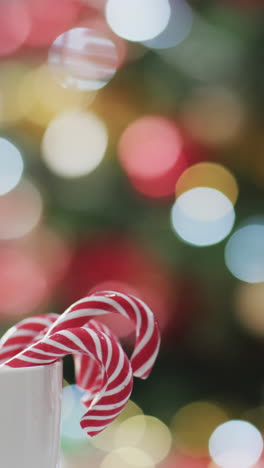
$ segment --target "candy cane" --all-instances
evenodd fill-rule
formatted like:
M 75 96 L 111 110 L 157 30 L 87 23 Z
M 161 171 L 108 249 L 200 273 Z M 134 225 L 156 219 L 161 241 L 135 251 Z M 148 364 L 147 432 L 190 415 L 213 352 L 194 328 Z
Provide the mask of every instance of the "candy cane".
M 133 383 L 132 369 L 129 360 L 119 344 L 117 340 L 106 334 L 91 329 L 87 327 L 71 328 L 66 330 L 62 330 L 46 337 L 31 346 L 4 364 L 16 368 L 42 365 L 51 363 L 70 353 L 86 355 L 91 359 L 95 359 L 101 370 L 102 376 L 102 382 L 101 387 L 96 396 L 92 402 L 88 411 L 81 419 L 81 427 L 91 436 L 97 435 L 118 416 L 126 404 L 131 394 Z
M 98 293 L 92 294 L 78 301 L 66 310 L 51 327 L 47 334 L 47 336 L 55 332 L 73 327 L 81 327 L 86 324 L 89 320 L 112 312 L 117 313 L 129 319 L 135 324 L 136 332 L 136 342 L 134 351 L 131 358 L 131 363 L 134 375 L 143 379 L 147 378 L 152 369 L 158 353 L 160 342 L 160 338 L 158 326 L 152 312 L 146 304 L 141 300 L 131 295 L 110 291 L 103 291 Z
M 102 376 L 95 360 L 90 358 L 88 355 L 75 355 L 74 357 L 76 380 L 76 384 L 82 389 L 87 390 L 87 391 L 81 400 L 85 407 L 89 407 L 94 397 L 97 393 L 101 386 Z M 97 332 L 106 334 L 113 340 L 118 341 L 116 337 L 110 330 L 107 326 L 101 323 L 94 320 L 90 320 L 85 326 Z
M 1 363 L 13 357 L 35 342 L 41 339 L 47 332 L 50 328 L 53 323 L 58 319 L 59 315 L 50 313 L 52 314 L 44 314 L 27 318 L 21 321 L 8 330 L 2 337 L 0 340 L 0 363 Z
M 40 340 L 46 333 L 49 328 L 59 317 L 57 314 L 49 314 L 45 315 L 41 315 L 25 319 L 20 322 L 13 327 L 4 335 L 0 341 L 0 362 L 6 361 L 21 352 L 34 343 Z M 94 358 L 86 354 L 75 354 L 74 357 L 76 376 L 76 382 L 82 389 L 87 390 L 82 400 L 85 407 L 89 408 L 102 387 L 102 370 Z M 111 332 L 107 326 L 92 319 L 85 327 L 95 331 L 104 333 L 117 341 L 117 338 Z
M 23 320 L 15 325 L 4 334 L 0 341 L 0 363 L 10 359 L 44 337 L 50 327 L 58 318 L 59 314 L 47 314 L 31 317 Z M 101 387 L 102 383 L 102 375 L 96 360 L 86 355 L 78 354 L 74 356 L 76 383 L 81 389 L 88 390 L 82 399 L 82 403 L 88 408 Z M 112 337 L 112 339 L 117 339 L 107 326 L 94 320 L 90 320 L 85 326 L 90 328 L 95 331 L 104 333 Z
M 53 314 L 42 315 L 24 320 L 7 332 L 0 342 L 0 362 L 11 367 L 23 367 L 48 364 L 70 353 L 74 354 L 77 384 L 87 391 L 83 399 L 84 405 L 90 409 L 81 420 L 81 426 L 92 436 L 97 434 L 116 418 L 128 401 L 132 388 L 132 369 L 136 377 L 147 378 L 153 366 L 159 349 L 160 339 L 157 324 L 150 309 L 143 301 L 132 296 L 110 291 L 93 294 L 75 303 L 60 316 Z M 111 312 L 118 313 L 131 320 L 135 324 L 136 332 L 136 344 L 131 360 L 132 368 L 129 361 L 119 344 L 117 339 L 106 326 L 92 319 Z

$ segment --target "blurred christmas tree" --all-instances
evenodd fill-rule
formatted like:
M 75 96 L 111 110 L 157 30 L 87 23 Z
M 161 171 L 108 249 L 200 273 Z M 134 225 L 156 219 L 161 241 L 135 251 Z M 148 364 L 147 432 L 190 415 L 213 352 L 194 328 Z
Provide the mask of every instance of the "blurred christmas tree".
M 174 0 L 101 0 L 8 0 L 0 3 L 0 263 L 0 324 L 2 332 L 17 320 L 36 312 L 61 312 L 71 303 L 92 290 L 107 289 L 134 292 L 145 300 L 155 312 L 163 335 L 161 354 L 148 386 L 136 383 L 134 395 L 143 410 L 170 424 L 173 414 L 184 405 L 199 400 L 218 401 L 228 409 L 230 417 L 241 418 L 247 408 L 262 405 L 263 367 L 260 357 L 264 332 L 264 224 L 263 207 L 264 163 L 263 111 L 264 105 L 263 2 L 255 0 L 196 1 Z M 133 334 L 127 324 L 108 317 L 110 322 L 129 350 Z M 71 360 L 66 360 L 65 374 L 70 383 L 73 378 Z M 184 457 L 176 459 L 179 466 L 192 466 Z M 208 451 L 194 452 L 187 443 L 190 455 L 206 456 Z M 259 420 L 252 418 L 259 429 Z

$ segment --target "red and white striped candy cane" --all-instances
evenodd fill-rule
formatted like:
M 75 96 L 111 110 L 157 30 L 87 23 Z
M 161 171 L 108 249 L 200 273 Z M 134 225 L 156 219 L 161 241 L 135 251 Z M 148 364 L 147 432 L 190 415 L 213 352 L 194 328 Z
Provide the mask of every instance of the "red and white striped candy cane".
M 24 350 L 33 343 L 40 340 L 47 332 L 50 328 L 53 323 L 58 319 L 59 315 L 51 313 L 49 314 L 44 314 L 31 317 L 22 320 L 12 327 L 4 334 L 0 340 L 0 363 L 1 363 L 13 357 L 19 353 Z
M 88 355 L 79 355 L 74 356 L 76 383 L 79 387 L 87 391 L 83 397 L 82 402 L 84 406 L 89 407 L 94 397 L 98 392 L 101 386 L 102 379 L 102 375 L 98 366 L 95 360 L 90 358 Z M 107 335 L 118 342 L 117 338 L 110 330 L 107 326 L 102 323 L 98 322 L 94 320 L 90 320 L 85 326 L 85 328 L 90 328 L 96 332 L 103 333 Z
M 117 313 L 129 319 L 134 323 L 136 330 L 136 339 L 135 348 L 131 358 L 131 363 L 134 375 L 143 379 L 147 378 L 152 369 L 158 353 L 160 344 L 160 336 L 157 323 L 151 310 L 143 301 L 131 295 L 110 291 L 102 291 L 90 295 L 76 302 L 65 311 L 51 327 L 47 335 L 65 329 L 73 327 L 82 327 L 91 319 L 110 313 Z
M 55 314 L 48 314 L 46 315 L 41 315 L 25 319 L 18 323 L 6 332 L 0 340 L 0 363 L 4 363 L 44 337 L 51 325 L 58 319 L 59 315 Z M 74 357 L 76 384 L 86 392 L 82 399 L 84 406 L 88 408 L 99 391 L 102 386 L 102 374 L 101 369 L 95 359 L 83 354 L 76 354 Z M 92 319 L 86 326 L 96 331 L 100 331 L 112 337 L 112 339 L 116 339 L 107 326 Z
M 58 318 L 59 314 L 47 314 L 31 317 L 23 320 L 15 325 L 4 334 L 0 341 L 0 363 L 10 359 L 44 337 L 50 327 Z M 93 357 L 84 354 L 76 354 L 74 357 L 76 380 L 77 385 L 87 391 L 83 397 L 82 402 L 85 407 L 89 408 L 98 393 L 102 387 L 102 379 L 103 377 L 101 368 Z M 118 340 L 111 332 L 107 326 L 92 319 L 85 327 L 95 331 L 104 333 L 108 335 L 113 339 Z
M 44 337 L 50 327 L 58 318 L 59 314 L 47 314 L 30 317 L 19 322 L 4 334 L 0 341 L 0 364 L 13 357 Z M 86 355 L 78 354 L 74 356 L 76 383 L 81 389 L 88 390 L 82 399 L 83 404 L 88 408 L 101 387 L 102 383 L 102 376 L 100 368 L 96 360 Z M 112 337 L 112 339 L 117 339 L 107 326 L 94 320 L 90 320 L 85 326 L 90 328 L 95 331 L 104 333 Z
M 13 367 L 23 367 L 48 364 L 70 353 L 74 353 L 76 372 L 77 384 L 88 391 L 83 399 L 83 403 L 90 409 L 81 420 L 81 426 L 91 435 L 96 435 L 115 419 L 128 401 L 132 388 L 132 369 L 136 377 L 147 378 L 153 366 L 159 349 L 160 339 L 157 324 L 148 306 L 142 301 L 132 296 L 110 291 L 106 291 L 91 295 L 75 303 L 61 316 L 50 314 L 25 319 L 6 333 L 0 342 L 0 362 Z M 105 325 L 99 323 L 91 319 L 111 312 L 118 313 L 134 322 L 136 330 L 136 345 L 131 359 L 132 368 L 126 355 L 120 346 L 117 339 Z
M 90 359 L 95 359 L 101 370 L 102 376 L 102 385 L 97 395 L 92 402 L 88 411 L 81 419 L 81 427 L 91 436 L 97 435 L 118 416 L 126 404 L 131 394 L 133 383 L 132 369 L 129 360 L 117 340 L 106 334 L 91 329 L 87 327 L 82 327 L 78 328 L 70 328 L 66 330 L 62 330 L 46 337 L 31 346 L 4 364 L 16 368 L 42 365 L 51 363 L 59 359 L 68 354 L 77 354 L 88 355 Z

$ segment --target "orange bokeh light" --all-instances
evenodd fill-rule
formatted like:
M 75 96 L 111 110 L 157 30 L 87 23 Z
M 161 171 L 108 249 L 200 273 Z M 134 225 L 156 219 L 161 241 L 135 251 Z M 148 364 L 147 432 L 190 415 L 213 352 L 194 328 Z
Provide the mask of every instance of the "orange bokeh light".
M 178 197 L 187 191 L 199 187 L 208 187 L 219 191 L 225 195 L 231 202 L 234 206 L 237 200 L 239 191 L 237 182 L 230 170 L 219 164 L 208 162 L 203 162 L 194 165 L 183 173 L 177 182 L 176 189 L 176 196 Z

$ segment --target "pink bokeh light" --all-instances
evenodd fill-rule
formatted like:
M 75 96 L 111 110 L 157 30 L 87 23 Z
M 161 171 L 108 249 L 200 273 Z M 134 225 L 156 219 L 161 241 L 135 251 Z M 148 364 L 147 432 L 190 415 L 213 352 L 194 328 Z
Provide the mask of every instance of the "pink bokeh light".
M 121 164 L 131 183 L 139 192 L 149 197 L 157 198 L 172 195 L 174 192 L 176 183 L 180 175 L 197 156 L 193 154 L 188 146 L 189 142 L 177 126 L 174 121 L 165 117 L 157 115 L 149 115 L 138 119 L 128 126 L 121 136 L 118 147 L 118 151 Z
M 4 0 L 0 2 L 0 56 L 5 56 L 13 53 L 23 45 L 29 35 L 32 24 L 31 21 L 30 11 L 26 2 L 22 0 Z
M 30 10 L 32 21 L 31 29 L 26 42 L 29 45 L 35 47 L 44 47 L 51 44 L 52 41 L 59 35 L 72 27 L 78 18 L 83 5 L 80 2 L 72 0 L 26 0 L 28 6 Z
M 21 250 L 16 248 L 6 248 L 2 247 L 0 250 L 0 261 L 1 265 L 0 274 L 0 294 L 1 298 L 0 311 L 1 318 L 11 319 L 20 317 L 26 314 L 29 314 L 42 304 L 46 297 L 47 293 L 47 283 L 43 269 L 34 258 L 27 255 Z

